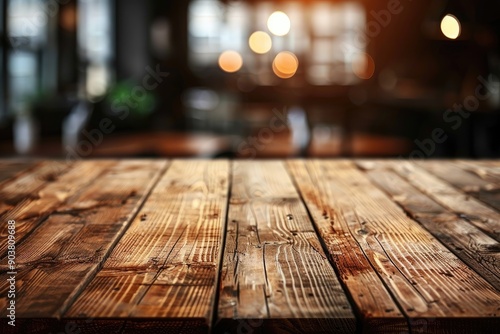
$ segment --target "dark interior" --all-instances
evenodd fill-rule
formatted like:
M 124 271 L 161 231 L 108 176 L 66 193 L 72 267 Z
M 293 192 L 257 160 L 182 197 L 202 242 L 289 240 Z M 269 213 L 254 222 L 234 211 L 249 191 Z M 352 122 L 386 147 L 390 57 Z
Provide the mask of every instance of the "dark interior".
M 404 157 L 408 158 L 453 157 L 483 158 L 500 156 L 500 7 L 496 1 L 363 0 L 349 1 L 171 0 L 167 1 L 101 0 L 1 0 L 0 44 L 0 157 L 26 156 L 63 158 L 122 157 L 191 157 L 281 158 L 292 157 Z M 281 11 L 289 17 L 290 29 L 282 36 L 274 34 L 266 22 L 273 11 Z M 248 39 L 255 30 L 272 39 L 272 47 L 264 55 L 251 50 Z M 225 68 L 238 65 L 238 54 L 243 63 L 237 70 Z M 286 28 L 286 22 L 277 21 L 277 30 Z

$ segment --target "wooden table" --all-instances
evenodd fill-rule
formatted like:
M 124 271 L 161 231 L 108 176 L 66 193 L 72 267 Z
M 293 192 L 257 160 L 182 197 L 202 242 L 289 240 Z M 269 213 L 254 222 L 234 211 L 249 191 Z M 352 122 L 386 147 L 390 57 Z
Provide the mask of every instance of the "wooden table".
M 407 333 L 494 333 L 500 327 L 500 161 L 430 161 L 426 162 L 346 160 L 235 161 L 217 160 L 97 160 L 75 162 L 53 161 L 4 161 L 0 162 L 1 267 L 0 296 L 1 332 L 38 333 L 186 333 L 211 331 L 215 333 L 348 333 L 352 332 Z M 8 226 L 15 226 L 15 327 L 8 326 L 7 309 L 9 300 Z

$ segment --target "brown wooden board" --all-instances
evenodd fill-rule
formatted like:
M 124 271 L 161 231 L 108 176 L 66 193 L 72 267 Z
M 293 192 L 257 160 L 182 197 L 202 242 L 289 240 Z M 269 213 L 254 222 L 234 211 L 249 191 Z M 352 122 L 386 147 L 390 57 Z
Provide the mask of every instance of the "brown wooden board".
M 3 211 L 0 215 L 0 236 L 4 241 L 7 236 L 7 221 L 12 220 L 16 220 L 16 241 L 18 244 L 46 218 L 48 213 L 58 205 L 61 201 L 55 201 L 58 195 L 57 190 L 58 185 L 65 186 L 65 181 L 58 182 L 59 179 L 65 177 L 70 180 L 78 179 L 84 182 L 90 181 L 79 175 L 72 173 L 69 177 L 65 174 L 71 170 L 72 164 L 56 161 L 50 162 L 42 162 L 36 165 L 35 168 L 28 173 L 22 174 L 15 178 L 11 182 L 7 182 L 0 186 L 0 211 Z M 6 253 L 6 243 L 0 243 L 0 257 L 4 257 Z M 69 196 L 73 189 L 67 189 L 65 195 Z
M 355 319 L 347 298 L 325 254 L 304 206 L 288 174 L 283 162 L 279 161 L 234 162 L 231 197 L 228 218 L 227 235 L 222 267 L 218 315 L 217 332 L 235 332 L 242 331 L 260 333 L 274 332 L 281 333 L 346 333 L 353 332 L 355 328 Z
M 372 262 L 380 263 L 386 259 L 368 248 L 365 242 L 359 243 L 364 239 L 362 222 L 352 221 L 344 217 L 342 209 L 336 205 L 335 196 L 329 191 L 335 185 L 331 179 L 323 176 L 322 170 L 315 165 L 300 160 L 288 161 L 288 166 L 319 233 L 339 273 L 340 279 L 347 288 L 362 322 L 362 331 L 378 333 L 398 333 L 408 330 L 407 322 L 378 273 L 378 266 L 374 266 Z M 349 226 L 353 224 L 358 224 L 358 228 Z
M 422 193 L 393 171 L 384 167 L 384 165 L 375 163 L 370 170 L 365 171 L 374 184 L 384 191 L 409 214 L 412 218 L 416 220 L 458 257 L 500 291 L 500 243 L 490 237 L 466 220 L 461 218 L 451 211 L 440 205 Z
M 111 161 L 89 161 L 76 163 L 67 169 L 59 162 L 53 162 L 43 166 L 34 173 L 44 173 L 35 180 L 20 191 L 18 185 L 27 178 L 31 180 L 33 175 L 23 177 L 2 189 L 2 194 L 6 196 L 5 201 L 20 202 L 13 206 L 0 218 L 5 220 L 14 219 L 16 222 L 16 242 L 18 246 L 23 240 L 27 236 L 41 224 L 50 214 L 56 210 L 65 202 L 95 180 L 101 174 L 108 168 L 115 163 Z M 0 255 L 5 256 L 5 244 L 0 244 Z M 2 226 L 1 234 L 2 238 L 6 236 L 6 226 Z M 41 187 L 36 187 L 39 182 Z M 45 174 L 47 170 L 50 174 Z
M 85 318 L 94 318 L 93 323 L 85 327 L 85 331 L 91 331 L 101 321 L 108 324 L 107 330 L 123 330 L 129 332 L 139 330 L 170 332 L 205 332 L 209 329 L 214 306 L 218 268 L 225 224 L 229 175 L 229 161 L 175 160 L 161 179 L 125 234 L 113 251 L 101 270 L 78 298 L 65 315 L 66 319 L 74 319 L 85 325 Z
M 500 178 L 492 177 L 492 173 L 477 165 L 473 167 L 462 163 L 452 162 L 443 163 L 442 161 L 426 161 L 419 164 L 422 167 L 465 193 L 474 197 L 490 206 L 500 212 Z
M 500 182 L 500 160 L 491 161 L 493 160 L 459 160 L 455 162 L 466 170 L 470 172 L 475 174 L 485 181 L 493 183 L 498 185 Z
M 462 218 L 467 220 L 496 240 L 500 242 L 500 213 L 494 209 L 471 196 L 462 192 L 433 174 L 408 161 L 392 161 L 387 163 L 391 166 L 391 168 L 419 190 L 443 206 L 453 211 Z
M 37 165 L 37 162 L 33 161 L 27 161 L 8 160 L 0 162 L 0 187 L 7 182 L 11 181 L 22 174 L 29 171 Z
M 89 162 L 78 162 L 65 176 L 71 176 L 75 171 L 82 178 L 71 177 L 72 183 L 63 177 L 51 185 L 49 194 L 55 196 L 59 195 L 65 198 L 69 190 L 76 191 L 76 195 L 57 208 L 57 212 L 50 214 L 44 223 L 32 233 L 16 250 L 17 273 L 16 278 L 16 309 L 19 327 L 30 332 L 46 332 L 57 328 L 57 320 L 67 309 L 96 273 L 128 226 L 131 220 L 166 166 L 164 161 L 122 161 L 108 169 L 101 175 L 98 171 L 105 166 L 109 166 L 109 162 L 93 162 L 94 169 L 90 168 Z M 3 280 L 0 285 L 0 314 L 5 318 L 7 285 Z M 92 175 L 92 169 L 98 174 L 91 184 L 81 189 L 77 187 L 85 178 L 84 171 Z M 47 198 L 41 193 L 40 198 Z M 2 272 L 7 269 L 2 265 Z M 53 198 L 54 203 L 60 203 Z M 49 190 L 47 186 L 43 191 Z
M 17 327 L 6 326 L 7 282 L 0 282 L 0 333 L 265 333 L 271 332 L 298 333 L 362 332 L 374 333 L 496 333 L 500 327 L 499 255 L 497 191 L 500 180 L 500 162 L 463 160 L 418 162 L 387 160 L 322 160 L 265 161 L 185 160 L 127 160 L 123 161 L 32 162 L 0 161 L 0 215 L 4 241 L 8 219 L 17 221 Z M 7 271 L 7 259 L 2 255 L 0 270 L 3 278 Z M 6 242 L 1 242 L 0 249 L 5 251 Z
M 444 329 L 451 332 L 475 332 L 488 331 L 499 324 L 500 293 L 479 275 L 433 238 L 431 234 L 406 215 L 404 211 L 372 183 L 352 162 L 340 161 L 291 161 L 290 167 L 308 207 L 327 245 L 339 270 L 341 278 L 347 286 L 361 314 L 364 319 L 386 319 L 380 306 L 383 300 L 387 305 L 391 299 L 372 298 L 370 303 L 364 302 L 367 289 L 369 294 L 376 287 L 383 293 L 380 280 L 389 291 L 403 313 L 409 320 L 410 331 L 416 332 L 425 327 L 425 333 L 440 332 Z M 338 246 L 339 233 L 355 238 L 361 256 L 370 263 L 371 268 L 359 268 L 356 262 L 348 261 Z M 375 269 L 379 277 L 372 276 L 368 279 L 361 275 Z M 402 328 L 386 327 L 383 332 L 399 332 Z M 377 329 L 370 324 L 364 329 L 372 332 Z M 351 253 L 356 248 L 352 245 L 348 248 Z M 351 284 L 352 279 L 356 281 L 357 285 Z

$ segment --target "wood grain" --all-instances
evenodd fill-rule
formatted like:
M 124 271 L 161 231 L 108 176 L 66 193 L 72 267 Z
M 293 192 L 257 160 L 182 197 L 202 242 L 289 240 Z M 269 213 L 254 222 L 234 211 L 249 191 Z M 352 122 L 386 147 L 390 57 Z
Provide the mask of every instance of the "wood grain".
M 469 195 L 474 197 L 492 207 L 500 212 L 500 178 L 495 178 L 491 172 L 491 168 L 486 169 L 477 164 L 473 167 L 459 162 L 450 162 L 444 163 L 441 161 L 425 161 L 418 164 L 422 167 L 458 189 Z
M 0 188 L 0 200 L 7 205 L 14 206 L 20 203 L 24 200 L 34 197 L 33 193 L 35 193 L 51 182 L 55 181 L 59 177 L 69 170 L 72 165 L 61 162 L 50 161 L 52 162 L 40 162 L 28 173 L 15 177 L 2 184 Z
M 319 226 L 328 215 L 331 227 L 320 229 L 320 233 L 328 244 L 328 235 L 332 231 L 352 235 L 370 264 L 377 272 L 404 314 L 409 318 L 410 331 L 417 331 L 420 320 L 425 322 L 426 332 L 437 332 L 444 326 L 452 332 L 468 330 L 473 331 L 490 330 L 491 326 L 498 325 L 498 311 L 500 307 L 500 293 L 486 281 L 463 263 L 452 253 L 434 239 L 431 234 L 410 218 L 389 198 L 372 184 L 351 162 L 339 161 L 292 161 L 290 165 L 306 203 Z M 360 300 L 360 287 L 350 285 L 353 267 L 348 261 L 346 266 L 335 255 L 335 249 L 331 249 L 342 279 L 347 286 L 363 317 L 382 316 L 378 300 L 363 304 Z M 372 289 L 379 283 L 375 279 L 369 280 L 356 274 L 356 279 Z
M 496 184 L 500 183 L 500 162 L 497 160 L 473 160 L 475 161 L 467 160 L 458 160 L 456 163 L 466 170 L 477 175 L 477 176 L 486 181 Z
M 36 227 L 44 218 L 38 215 L 36 211 L 29 215 L 23 215 L 23 212 L 34 202 L 40 198 L 39 194 L 45 187 L 49 187 L 67 172 L 71 169 L 72 164 L 67 164 L 63 162 L 43 162 L 36 164 L 29 173 L 21 174 L 0 186 L 0 221 L 16 220 L 16 240 L 18 243 Z M 0 238 L 6 238 L 7 234 L 7 224 L 0 224 Z M 5 256 L 6 247 L 6 243 L 0 243 L 0 257 Z
M 362 322 L 362 330 L 366 332 L 369 327 L 375 333 L 403 332 L 409 328 L 407 322 L 379 275 L 378 268 L 373 265 L 374 260 L 380 258 L 384 261 L 382 256 L 375 257 L 376 253 L 368 248 L 365 242 L 359 243 L 363 238 L 364 229 L 360 222 L 354 221 L 359 227 L 353 229 L 351 219 L 346 219 L 342 213 L 342 209 L 338 207 L 330 188 L 335 186 L 331 180 L 324 177 L 321 170 L 303 161 L 296 160 L 287 162 L 290 172 L 293 177 L 323 241 L 339 273 L 340 279 L 347 288 Z
M 10 161 L 1 161 L 0 166 L 0 190 L 7 184 L 13 182 L 22 175 L 31 172 L 39 163 L 34 162 Z M 13 203 L 9 202 L 11 201 L 2 200 L 0 196 L 0 216 L 4 215 L 7 212 L 12 209 Z
M 400 175 L 419 190 L 443 206 L 453 211 L 462 218 L 467 220 L 496 240 L 500 242 L 500 213 L 489 206 L 455 188 L 441 179 L 413 163 L 406 161 L 391 161 L 386 163 Z
M 15 329 L 0 322 L 1 333 L 208 333 L 331 333 L 495 333 L 500 326 L 500 292 L 498 187 L 500 183 L 500 162 L 463 160 L 416 162 L 388 160 L 344 160 L 242 161 L 174 160 L 126 160 L 122 161 L 35 162 L 0 161 L 0 201 L 1 237 L 5 238 L 5 220 L 17 220 L 17 325 Z M 6 316 L 6 281 L 0 283 L 0 316 Z M 3 276 L 8 268 L 3 255 L 0 270 Z M 6 243 L 0 243 L 0 255 L 4 254 Z
M 153 327 L 149 330 L 166 329 L 191 332 L 204 332 L 208 330 L 215 302 L 216 283 L 223 235 L 229 185 L 229 163 L 225 161 L 188 161 L 176 160 L 171 165 L 167 172 L 159 182 L 128 230 L 115 248 L 99 273 L 67 312 L 66 317 L 78 319 L 89 317 L 103 319 L 116 318 L 118 328 L 127 328 L 134 325 L 126 320 L 132 318 L 151 318 Z
M 21 161 L 13 160 L 11 161 L 7 160 L 3 160 L 0 165 L 0 187 L 7 182 L 11 182 L 21 174 L 26 172 L 30 170 L 36 166 L 38 162 L 32 161 Z
M 44 163 L 33 173 L 22 177 L 0 190 L 1 195 L 5 202 L 15 204 L 0 218 L 5 220 L 12 219 L 16 221 L 16 242 L 19 246 L 26 237 L 40 225 L 45 219 L 65 202 L 95 180 L 101 174 L 115 162 L 110 161 L 87 161 L 69 165 L 60 162 Z M 0 237 L 6 237 L 7 230 L 6 225 L 2 225 L 0 232 Z M 0 256 L 5 256 L 6 244 L 0 244 Z
M 385 168 L 382 164 L 374 164 L 371 169 L 366 172 L 372 182 L 389 195 L 394 202 L 399 204 L 412 218 L 416 220 L 439 240 L 452 252 L 496 288 L 500 292 L 500 243 L 490 237 L 466 220 L 461 218 L 451 211 L 440 205 L 419 191 L 393 171 Z
M 219 301 L 217 330 L 232 332 L 240 330 L 262 332 L 311 333 L 352 332 L 355 327 L 355 320 L 348 300 L 324 252 L 303 204 L 282 162 L 250 162 L 234 162 L 232 187 L 227 230 L 226 245 L 224 253 L 221 277 L 221 292 Z
M 21 244 L 17 248 L 17 257 L 18 273 L 16 280 L 18 291 L 16 296 L 17 312 L 24 318 L 44 319 L 48 322 L 61 316 L 101 266 L 135 214 L 159 176 L 164 170 L 166 162 L 144 161 L 122 161 L 108 169 L 105 173 L 95 178 L 89 186 L 81 189 L 54 213 Z M 73 186 L 78 185 L 79 181 L 75 177 L 72 184 L 61 178 L 61 184 L 55 182 L 47 194 L 59 194 L 64 197 Z M 89 162 L 77 162 L 73 169 L 65 175 L 70 176 L 76 172 L 84 179 L 83 171 L 91 173 Z M 5 317 L 6 294 L 7 284 L 1 281 L 0 288 L 0 314 Z M 97 174 L 101 167 L 110 165 L 106 162 L 92 162 Z M 43 193 L 40 198 L 45 198 Z

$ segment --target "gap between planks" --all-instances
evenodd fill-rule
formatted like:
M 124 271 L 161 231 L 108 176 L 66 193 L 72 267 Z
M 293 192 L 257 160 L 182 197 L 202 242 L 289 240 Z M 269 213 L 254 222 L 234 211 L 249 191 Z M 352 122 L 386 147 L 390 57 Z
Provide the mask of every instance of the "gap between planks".
M 366 285 L 378 286 L 359 273 L 371 272 L 371 268 L 367 267 L 363 270 L 355 273 L 354 283 L 360 280 L 362 287 L 353 286 L 352 270 L 358 267 L 351 264 L 343 266 L 344 254 L 338 247 L 343 236 L 351 235 L 358 244 L 357 248 L 351 243 L 351 252 L 360 247 L 363 254 L 370 263 L 375 268 L 408 319 L 410 327 L 415 330 L 419 318 L 425 320 L 428 331 L 438 330 L 439 326 L 450 326 L 455 329 L 472 328 L 479 325 L 485 328 L 494 323 L 499 301 L 499 293 L 480 276 L 464 264 L 439 243 L 434 242 L 432 236 L 417 223 L 409 218 L 397 205 L 371 183 L 366 176 L 350 162 L 342 161 L 290 161 L 289 166 L 298 183 L 304 198 L 335 261 L 343 279 L 365 318 L 377 317 L 372 310 L 377 310 L 379 301 L 375 299 L 373 304 L 364 304 L 358 291 Z M 463 317 L 470 318 L 466 322 Z M 333 232 L 336 238 L 331 238 Z M 383 318 L 383 312 L 378 317 Z
M 67 312 L 65 318 L 79 320 L 83 317 L 116 318 L 116 326 L 126 331 L 134 324 L 129 319 L 145 318 L 156 319 L 153 323 L 163 328 L 176 328 L 181 321 L 185 330 L 205 332 L 209 329 L 215 301 L 213 297 L 216 288 L 217 272 L 220 256 L 219 251 L 224 231 L 228 189 L 229 161 L 175 160 L 155 188 L 130 227 L 118 243 L 100 271 Z M 98 298 L 99 304 L 93 302 Z
M 119 163 L 108 169 L 89 184 L 76 192 L 69 202 L 58 208 L 58 212 L 52 215 L 19 246 L 19 255 L 17 260 L 23 268 L 23 273 L 17 277 L 19 283 L 30 282 L 18 297 L 20 307 L 18 311 L 25 318 L 59 318 L 89 281 L 98 269 L 127 227 L 145 198 L 167 166 L 166 162 L 134 162 L 128 161 Z M 92 162 L 79 162 L 74 170 L 78 170 L 78 165 Z M 126 184 L 130 185 L 126 192 Z M 32 280 L 39 283 L 38 287 Z M 122 207 L 123 213 L 118 212 Z M 62 178 L 58 182 L 65 182 Z
M 366 173 L 373 183 L 387 194 L 408 213 L 411 218 L 417 221 L 432 234 L 452 252 L 496 288 L 500 292 L 500 269 L 498 265 L 500 261 L 499 243 L 455 213 L 443 207 L 421 192 L 392 170 L 387 163 L 381 164 L 374 163 Z
M 221 270 L 221 289 L 218 307 L 218 321 L 215 327 L 216 332 L 227 331 L 232 332 L 240 330 L 285 331 L 292 333 L 313 332 L 323 333 L 330 332 L 352 332 L 355 327 L 355 319 L 348 300 L 330 263 L 324 253 L 308 214 L 296 190 L 282 161 L 236 161 L 233 167 L 233 176 L 223 263 Z

